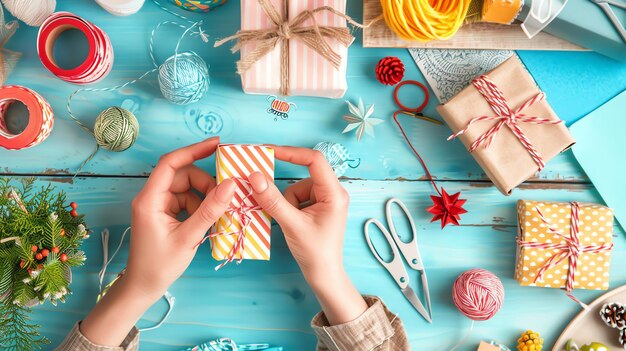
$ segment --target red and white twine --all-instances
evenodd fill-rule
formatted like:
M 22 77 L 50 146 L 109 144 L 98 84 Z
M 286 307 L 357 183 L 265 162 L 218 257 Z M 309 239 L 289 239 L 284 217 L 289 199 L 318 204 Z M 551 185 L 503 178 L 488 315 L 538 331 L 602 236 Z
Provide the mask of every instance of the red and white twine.
M 498 277 L 491 272 L 483 269 L 472 269 L 461 274 L 456 280 L 453 287 L 453 301 L 456 307 L 466 316 L 474 321 L 483 321 L 492 318 L 498 311 L 502 307 L 505 293 L 503 285 Z
M 508 104 L 502 92 L 485 74 L 473 80 L 473 85 L 487 101 L 497 116 L 481 116 L 471 119 L 466 127 L 458 132 L 450 136 L 448 140 L 453 139 L 467 132 L 473 123 L 484 121 L 498 121 L 494 125 L 474 141 L 468 151 L 472 152 L 482 145 L 486 148 L 490 146 L 496 136 L 505 124 L 519 140 L 537 165 L 539 171 L 545 167 L 545 163 L 535 148 L 519 126 L 519 122 L 534 124 L 545 124 L 554 125 L 562 123 L 564 121 L 532 116 L 527 116 L 521 112 L 546 97 L 542 91 L 524 103 L 514 111 Z
M 548 228 L 549 232 L 561 239 L 562 243 L 551 243 L 529 242 L 518 239 L 518 244 L 520 248 L 534 248 L 548 250 L 559 250 L 554 254 L 536 271 L 535 283 L 543 278 L 543 275 L 550 269 L 560 264 L 565 260 L 569 260 L 567 279 L 564 289 L 569 297 L 580 304 L 584 307 L 587 306 L 571 294 L 574 288 L 575 278 L 578 260 L 581 254 L 586 253 L 601 253 L 611 251 L 613 247 L 613 243 L 607 243 L 600 245 L 581 245 L 579 238 L 580 233 L 579 226 L 579 220 L 580 204 L 577 202 L 571 202 L 571 226 L 569 237 L 560 232 L 541 211 L 537 206 L 533 209 L 538 213 L 541 220 Z

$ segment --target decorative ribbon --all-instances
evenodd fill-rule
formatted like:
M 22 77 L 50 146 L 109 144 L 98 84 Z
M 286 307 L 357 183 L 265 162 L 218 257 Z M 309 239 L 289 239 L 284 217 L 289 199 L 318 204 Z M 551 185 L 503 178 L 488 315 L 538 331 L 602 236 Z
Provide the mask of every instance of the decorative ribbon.
M 222 338 L 187 349 L 186 351 L 249 351 L 270 350 L 270 344 L 253 344 L 237 345 L 232 339 L 228 338 Z M 282 350 L 282 346 L 278 348 L 271 348 L 271 350 L 275 350 L 277 351 Z
M 238 265 L 242 262 L 245 250 L 245 245 L 246 231 L 252 222 L 251 211 L 259 211 L 263 209 L 258 205 L 252 205 L 246 204 L 246 201 L 252 197 L 252 189 L 248 180 L 233 176 L 232 180 L 239 183 L 244 186 L 247 191 L 246 195 L 242 199 L 240 205 L 236 205 L 233 201 L 225 213 L 228 218 L 228 224 L 225 231 L 219 232 L 213 232 L 203 238 L 196 246 L 202 245 L 208 238 L 214 238 L 220 236 L 226 236 L 235 235 L 236 239 L 225 261 L 215 267 L 216 271 L 220 269 L 227 264 L 233 261 L 239 254 Z M 239 224 L 239 228 L 232 231 L 228 230 L 235 224 L 235 219 L 238 219 Z
M 559 250 L 553 255 L 537 270 L 534 282 L 542 279 L 546 271 L 558 265 L 565 260 L 569 260 L 568 274 L 565 287 L 564 289 L 569 297 L 585 308 L 588 307 L 571 294 L 574 285 L 578 259 L 582 253 L 599 253 L 611 251 L 613 247 L 613 243 L 600 245 L 581 245 L 579 238 L 579 216 L 580 206 L 578 202 L 571 202 L 571 227 L 569 236 L 563 235 L 543 214 L 538 207 L 533 208 L 539 215 L 542 222 L 547 226 L 549 231 L 556 236 L 561 238 L 564 242 L 560 243 L 551 243 L 529 242 L 518 239 L 517 242 L 520 248 L 534 248 L 548 250 Z
M 519 140 L 538 166 L 539 171 L 545 167 L 545 163 L 535 148 L 519 126 L 519 122 L 534 124 L 543 124 L 556 125 L 564 122 L 561 120 L 555 120 L 533 116 L 526 116 L 523 111 L 537 102 L 545 99 L 545 95 L 542 91 L 524 103 L 518 108 L 514 110 L 509 106 L 506 99 L 501 91 L 485 74 L 473 80 L 473 84 L 490 105 L 493 111 L 497 113 L 497 116 L 482 116 L 471 119 L 466 127 L 458 132 L 450 136 L 448 140 L 453 139 L 467 132 L 474 123 L 484 121 L 498 121 L 494 125 L 473 142 L 469 150 L 471 153 L 483 144 L 484 149 L 489 147 L 498 133 L 505 124 Z
M 348 47 L 354 39 L 347 27 L 319 26 L 314 15 L 319 12 L 327 12 L 344 19 L 356 27 L 363 28 L 363 26 L 355 21 L 350 17 L 329 6 L 324 6 L 311 10 L 304 11 L 291 20 L 285 19 L 285 14 L 280 14 L 270 0 L 257 0 L 268 18 L 274 23 L 275 27 L 267 29 L 241 30 L 234 35 L 215 42 L 214 46 L 218 47 L 234 39 L 236 43 L 231 50 L 234 53 L 240 50 L 244 44 L 256 42 L 256 47 L 247 57 L 240 59 L 237 63 L 238 73 L 241 74 L 251 68 L 253 64 L 273 50 L 277 45 L 281 45 L 281 86 L 280 91 L 281 95 L 289 95 L 289 40 L 293 38 L 299 39 L 338 69 L 341 63 L 341 56 L 333 50 L 327 40 L 328 38 L 337 40 L 343 45 Z M 306 20 L 311 20 L 313 24 L 309 26 L 303 25 Z M 285 10 L 289 3 L 285 0 Z

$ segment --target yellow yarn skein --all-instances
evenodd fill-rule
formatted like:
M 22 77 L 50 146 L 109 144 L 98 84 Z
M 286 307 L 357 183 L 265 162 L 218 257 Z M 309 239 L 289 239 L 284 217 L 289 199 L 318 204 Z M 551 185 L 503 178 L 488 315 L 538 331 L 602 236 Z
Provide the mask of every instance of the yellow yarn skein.
M 429 41 L 434 40 L 444 40 L 453 36 L 463 24 L 465 18 L 470 4 L 472 0 L 381 0 L 384 18 L 388 26 L 402 39 L 409 40 Z

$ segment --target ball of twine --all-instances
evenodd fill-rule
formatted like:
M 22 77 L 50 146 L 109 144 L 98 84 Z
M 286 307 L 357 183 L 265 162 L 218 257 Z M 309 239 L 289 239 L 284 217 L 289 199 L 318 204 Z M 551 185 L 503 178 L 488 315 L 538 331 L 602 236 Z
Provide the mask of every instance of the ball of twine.
M 159 68 L 159 74 L 158 79 L 161 92 L 166 99 L 176 104 L 182 105 L 196 102 L 200 100 L 207 91 L 210 83 L 209 72 L 208 67 L 203 59 L 194 52 L 184 52 L 172 56 L 165 61 Z
M 93 133 L 97 143 L 101 147 L 107 150 L 118 152 L 124 151 L 132 146 L 138 137 L 139 129 L 139 125 L 137 120 L 133 113 L 125 109 L 118 107 L 110 107 L 101 112 L 98 116 L 95 122 Z
M 1 0 L 7 10 L 14 16 L 28 25 L 33 26 L 40 26 L 48 16 L 50 16 L 55 10 L 56 4 L 56 0 Z
M 492 318 L 502 306 L 504 298 L 504 288 L 500 280 L 495 274 L 483 269 L 472 269 L 461 274 L 454 283 L 453 292 L 453 300 L 456 307 L 467 317 L 475 321 L 483 321 Z

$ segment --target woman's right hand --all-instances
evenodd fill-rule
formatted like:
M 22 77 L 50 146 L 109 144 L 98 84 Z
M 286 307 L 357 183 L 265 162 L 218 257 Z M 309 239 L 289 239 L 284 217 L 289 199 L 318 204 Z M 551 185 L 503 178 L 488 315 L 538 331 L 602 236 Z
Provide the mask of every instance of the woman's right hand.
M 312 149 L 280 146 L 274 146 L 276 159 L 308 167 L 310 178 L 303 179 L 287 188 L 283 196 L 273 182 L 257 171 L 248 177 L 253 189 L 253 196 L 261 207 L 278 222 L 282 229 L 289 248 L 300 267 L 306 280 L 315 292 L 330 323 L 339 324 L 354 320 L 367 309 L 367 305 L 350 281 L 343 267 L 343 242 L 349 203 L 349 195 L 337 179 L 334 172 L 321 153 Z

